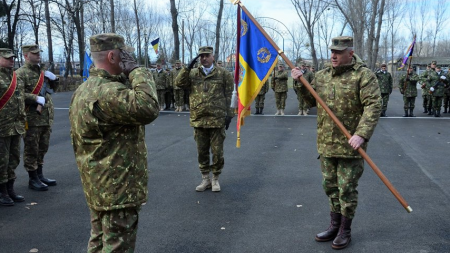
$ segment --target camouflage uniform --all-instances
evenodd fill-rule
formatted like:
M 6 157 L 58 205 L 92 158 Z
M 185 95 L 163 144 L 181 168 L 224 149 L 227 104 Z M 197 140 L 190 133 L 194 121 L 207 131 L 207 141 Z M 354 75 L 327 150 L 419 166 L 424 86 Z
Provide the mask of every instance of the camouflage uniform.
M 85 195 L 91 214 L 91 235 L 87 252 L 133 252 L 136 238 L 138 215 L 141 205 L 147 201 L 148 188 L 147 151 L 145 140 L 145 125 L 155 120 L 159 114 L 159 106 L 156 93 L 156 89 L 151 73 L 145 68 L 135 68 L 128 77 L 124 74 L 112 75 L 105 70 L 94 67 L 90 69 L 90 76 L 73 94 L 69 112 L 69 117 L 71 125 L 71 139 Z M 115 34 L 101 34 L 90 37 L 90 43 L 92 52 L 126 48 L 123 37 Z
M 450 108 L 450 85 L 449 85 L 445 88 L 443 102 L 444 112 L 442 113 L 446 113 L 450 111 L 447 110 Z M 447 84 L 450 84 L 450 70 L 449 70 L 446 75 Z
M 310 106 L 306 103 L 305 102 L 299 91 L 301 86 L 303 86 L 296 80 L 295 79 L 293 83 L 294 89 L 295 93 L 296 91 L 298 101 L 299 103 L 298 108 L 301 116 L 302 115 L 306 115 L 307 112 L 310 108 Z M 302 68 L 303 76 L 303 77 L 311 84 L 314 78 L 314 74 L 310 71 L 308 69 L 304 68 L 303 70 Z
M 375 75 L 366 67 L 359 57 L 354 54 L 352 65 L 341 66 L 334 68 L 327 68 L 316 73 L 315 78 L 312 83 L 315 87 L 316 91 L 347 129 L 351 135 L 357 135 L 366 139 L 361 147 L 366 151 L 368 141 L 372 135 L 379 118 L 381 110 L 380 95 L 380 89 Z M 363 160 L 357 151 L 348 144 L 348 140 L 320 105 L 317 105 L 318 124 L 317 139 L 318 153 L 320 154 L 324 189 L 329 199 L 331 211 L 335 213 L 340 213 L 351 220 L 354 216 L 357 205 L 357 191 L 358 181 L 363 172 Z M 305 101 L 311 105 L 316 106 L 316 100 L 303 85 L 300 90 Z
M 202 174 L 212 171 L 214 175 L 219 175 L 224 167 L 223 143 L 226 136 L 225 131 L 225 118 L 234 116 L 233 110 L 230 106 L 233 89 L 233 76 L 224 68 L 215 65 L 207 76 L 203 70 L 203 66 L 191 69 L 184 66 L 176 79 L 175 85 L 181 88 L 189 88 L 190 93 L 189 97 L 190 103 L 190 124 L 194 129 L 194 138 L 197 144 L 199 168 Z M 213 155 L 212 164 L 210 164 L 210 148 Z
M 393 81 L 392 77 L 390 73 L 386 71 L 385 72 L 380 70 L 376 72 L 376 78 L 377 76 L 379 87 L 380 85 L 380 89 L 382 100 L 382 108 L 383 116 L 385 116 L 384 114 L 387 109 L 389 99 L 389 95 L 392 93 L 393 85 Z
M 273 75 L 271 80 L 272 84 L 272 88 L 275 92 L 276 106 L 278 110 L 284 110 L 285 108 L 286 101 L 287 97 L 288 87 L 287 80 L 288 82 L 288 75 L 287 71 L 283 70 L 281 71 L 277 71 L 277 72 L 274 76 Z
M 434 86 L 431 86 L 435 89 L 434 90 L 432 93 L 433 108 L 435 113 L 434 113 L 436 117 L 440 117 L 440 113 L 442 105 L 443 98 L 445 91 L 446 88 L 448 87 L 447 84 L 442 81 L 444 80 L 438 80 Z
M 255 99 L 255 108 L 257 108 L 257 111 L 261 111 L 262 113 L 262 109 L 264 108 L 265 95 L 268 91 L 269 90 L 268 79 L 264 82 L 264 83 Z
M 167 83 L 169 80 L 167 73 L 162 69 L 160 70 L 156 70 L 153 75 L 154 80 L 155 80 L 159 104 L 160 106 L 162 110 L 165 105 L 165 96 L 167 85 Z
M 435 70 L 435 68 L 431 68 L 430 70 L 425 72 L 421 77 L 423 82 L 422 86 L 423 90 L 421 90 L 427 94 L 427 103 L 423 105 L 427 107 L 428 115 L 432 115 L 434 112 L 432 111 L 433 103 L 433 97 L 430 92 L 430 88 L 436 84 L 439 80 L 439 77 Z
M 170 76 L 171 87 L 172 85 L 174 92 L 175 105 L 180 107 L 184 106 L 184 90 L 181 88 L 175 85 L 175 82 L 176 78 L 180 72 L 181 70 L 181 66 L 180 68 L 176 68 L 172 69 Z
M 407 109 L 411 112 L 408 114 L 414 116 L 413 111 L 415 107 L 415 100 L 417 96 L 417 83 L 420 79 L 420 77 L 415 73 L 411 73 L 413 74 L 409 74 L 407 80 L 406 78 L 406 74 L 402 75 L 402 76 L 399 81 L 399 88 L 402 95 L 403 93 L 403 97 L 404 105 L 405 115 L 408 116 Z

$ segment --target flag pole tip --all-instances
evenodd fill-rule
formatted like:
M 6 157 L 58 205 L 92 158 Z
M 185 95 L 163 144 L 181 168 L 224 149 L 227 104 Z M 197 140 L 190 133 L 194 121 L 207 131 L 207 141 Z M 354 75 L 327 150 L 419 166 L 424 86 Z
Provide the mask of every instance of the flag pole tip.
M 411 207 L 409 205 L 406 209 L 408 213 L 411 213 L 413 211 Z

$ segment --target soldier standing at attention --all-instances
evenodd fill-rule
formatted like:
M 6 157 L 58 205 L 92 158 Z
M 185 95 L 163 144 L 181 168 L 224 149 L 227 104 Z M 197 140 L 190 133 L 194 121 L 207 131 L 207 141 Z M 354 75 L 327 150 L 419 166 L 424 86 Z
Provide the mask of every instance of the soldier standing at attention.
M 423 106 L 424 110 L 423 113 L 428 113 L 428 103 L 429 95 L 430 95 L 426 88 L 426 82 L 427 82 L 426 78 L 427 72 L 431 70 L 431 64 L 428 64 L 426 69 L 422 75 L 420 76 L 421 80 L 420 79 L 422 92 Z
M 169 79 L 166 72 L 163 70 L 161 64 L 157 64 L 156 66 L 157 68 L 153 75 L 154 75 L 154 78 L 156 85 L 158 97 L 158 101 L 160 106 L 160 111 L 163 111 L 165 106 L 165 100 L 166 86 Z
M 442 102 L 445 90 L 448 86 L 447 83 L 446 76 L 442 75 L 436 83 L 430 89 L 430 91 L 433 97 L 432 101 L 433 101 L 434 116 L 436 117 L 440 117 L 441 115 L 440 113 L 442 105 Z
M 39 65 L 41 60 L 40 53 L 41 51 L 37 45 L 26 45 L 22 47 L 22 52 L 25 59 L 25 64 L 15 72 L 17 73 L 18 82 L 24 87 L 26 96 L 40 96 L 46 98 L 43 104 L 32 100 L 25 99 L 26 109 L 26 126 L 27 130 L 24 139 L 24 155 L 23 153 L 24 166 L 29 174 L 29 188 L 38 191 L 44 191 L 48 190 L 48 186 L 55 186 L 57 181 L 44 177 L 43 173 L 44 157 L 48 150 L 52 125 L 54 116 L 54 110 L 51 95 L 45 82 L 45 74 Z
M 308 115 L 310 107 L 304 100 L 301 95 L 299 91 L 301 86 L 300 82 L 294 79 L 293 83 L 294 89 L 297 95 L 298 103 L 299 101 L 299 105 L 298 107 L 299 111 L 298 115 Z M 305 64 L 301 64 L 301 70 L 303 73 L 304 78 L 310 83 L 312 82 L 314 78 L 313 74 Z
M 448 108 L 450 108 L 450 85 L 447 85 L 446 89 L 445 87 L 443 102 L 444 112 L 442 113 L 449 113 Z M 450 70 L 449 70 L 446 75 L 447 84 L 450 84 Z
M 213 47 L 205 46 L 199 48 L 198 56 L 193 59 L 188 67 L 184 67 L 176 78 L 176 86 L 183 88 L 187 87 L 190 91 L 190 124 L 194 129 L 194 138 L 197 144 L 199 168 L 202 175 L 202 183 L 196 187 L 196 191 L 200 192 L 212 187 L 212 191 L 217 192 L 221 190 L 220 185 L 218 180 L 224 166 L 223 145 L 226 135 L 225 130 L 227 130 L 234 114 L 234 110 L 230 106 L 234 83 L 233 78 L 230 72 L 223 68 L 213 64 L 214 60 Z M 194 68 L 193 67 L 199 57 L 201 66 Z M 213 156 L 212 159 L 212 164 L 210 164 L 210 150 Z M 210 171 L 213 175 L 212 182 L 210 178 Z
M 288 87 L 287 81 L 288 79 L 288 74 L 285 70 L 284 63 L 283 65 L 282 63 L 278 65 L 278 72 L 273 75 L 271 80 L 272 86 L 273 91 L 274 89 L 276 102 L 277 111 L 274 115 L 285 115 L 284 111 L 287 97 Z
M 382 99 L 382 108 L 381 117 L 387 117 L 386 112 L 388 104 L 389 99 L 389 95 L 392 93 L 393 85 L 393 80 L 391 75 L 386 69 L 386 64 L 382 64 L 380 70 L 376 72 L 376 77 L 377 77 L 380 88 L 381 95 Z
M 259 114 L 263 115 L 264 104 L 265 98 L 265 94 L 269 91 L 268 78 L 264 83 L 255 99 L 255 106 L 256 110 L 255 114 Z
M 175 85 L 175 82 L 176 78 L 181 70 L 181 63 L 178 59 L 175 63 L 175 68 L 172 69 L 170 74 L 171 86 L 173 87 L 174 93 L 174 98 L 175 102 L 174 102 L 176 107 L 175 112 L 182 112 L 184 103 L 184 90 L 181 88 Z
M 91 234 L 88 245 L 88 252 L 134 252 L 138 224 L 139 212 L 142 204 L 146 202 L 148 193 L 147 148 L 145 142 L 145 125 L 155 120 L 159 114 L 159 106 L 156 93 L 156 88 L 150 71 L 145 68 L 140 68 L 129 52 L 133 50 L 125 45 L 123 36 L 111 33 L 94 35 L 90 39 L 90 45 L 94 67 L 90 69 L 90 76 L 73 94 L 69 112 L 72 143 L 87 203 L 90 210 L 91 222 Z
M 412 67 L 408 67 L 408 75 L 404 74 L 400 79 L 399 81 L 399 85 L 400 93 L 403 94 L 404 108 L 405 113 L 402 117 L 415 117 L 413 111 L 415 107 L 415 102 L 417 95 L 417 83 L 420 79 L 420 77 L 415 73 L 414 72 Z M 408 112 L 409 109 L 409 114 Z
M 21 135 L 25 133 L 25 97 L 23 87 L 17 81 L 16 75 L 13 69 L 15 56 L 10 48 L 0 48 L 0 205 L 9 206 L 13 206 L 15 202 L 24 202 L 24 197 L 15 193 L 14 188 L 14 183 L 16 178 L 15 171 L 20 162 L 20 145 Z M 35 101 L 40 98 L 34 95 L 28 98 Z M 45 99 L 41 98 L 42 105 Z
M 425 72 L 422 76 L 423 83 L 422 85 L 423 93 L 424 91 L 427 95 L 427 102 L 426 106 L 427 106 L 428 115 L 432 115 L 436 113 L 434 112 L 433 107 L 433 96 L 431 93 L 430 88 L 436 84 L 439 80 L 439 76 L 436 71 L 436 66 L 437 62 L 436 61 L 432 61 L 430 68 L 430 70 Z
M 320 157 L 323 180 L 323 187 L 328 197 L 331 211 L 331 225 L 327 230 L 316 235 L 315 240 L 321 242 L 333 240 L 332 249 L 343 249 L 351 242 L 351 226 L 357 205 L 358 193 L 357 189 L 358 181 L 364 171 L 364 161 L 356 149 L 361 148 L 366 150 L 368 142 L 373 133 L 379 119 L 381 109 L 380 98 L 380 89 L 376 77 L 353 51 L 353 37 L 341 36 L 332 39 L 331 54 L 331 60 L 332 66 L 317 72 L 312 83 L 315 87 L 316 91 L 340 121 L 344 123 L 352 137 L 348 140 L 321 106 L 317 105 L 318 124 L 317 135 L 317 144 Z M 303 85 L 300 91 L 307 102 L 312 105 L 316 104 L 315 99 Z M 298 68 L 291 70 L 292 78 L 297 79 L 304 73 Z

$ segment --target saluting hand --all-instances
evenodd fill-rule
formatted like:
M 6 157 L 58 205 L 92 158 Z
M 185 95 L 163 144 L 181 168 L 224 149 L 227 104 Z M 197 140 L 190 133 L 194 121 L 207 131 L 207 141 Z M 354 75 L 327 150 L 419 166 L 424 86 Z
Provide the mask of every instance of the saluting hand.
M 124 74 L 127 76 L 136 68 L 138 68 L 137 62 L 129 52 L 122 50 L 120 50 L 120 55 L 122 62 L 121 62 Z
M 365 139 L 357 135 L 353 135 L 349 140 L 348 142 L 356 151 L 365 141 Z
M 201 55 L 197 55 L 190 63 L 188 66 L 189 69 L 192 69 L 194 66 L 197 60 L 200 56 Z

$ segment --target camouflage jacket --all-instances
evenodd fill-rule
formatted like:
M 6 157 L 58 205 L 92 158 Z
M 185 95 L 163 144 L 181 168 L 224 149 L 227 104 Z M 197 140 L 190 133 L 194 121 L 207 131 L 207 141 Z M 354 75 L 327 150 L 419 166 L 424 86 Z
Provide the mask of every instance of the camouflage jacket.
M 234 111 L 230 106 L 234 83 L 232 75 L 224 68 L 214 65 L 212 71 L 206 76 L 202 68 L 202 67 L 191 69 L 184 66 L 176 79 L 176 86 L 183 88 L 189 88 L 190 92 L 189 98 L 190 102 L 190 123 L 192 127 L 215 128 L 220 128 L 225 126 L 225 116 L 234 117 Z
M 45 90 L 44 85 L 41 91 L 45 94 L 45 105 L 42 109 L 41 116 L 36 111 L 37 104 L 36 100 L 36 96 L 31 93 L 34 89 L 39 79 L 42 70 L 40 66 L 31 64 L 26 62 L 23 66 L 16 71 L 18 82 L 23 85 L 25 94 L 26 114 L 26 119 L 28 126 L 50 126 L 53 124 L 54 112 L 54 108 L 50 92 L 46 94 Z M 39 96 L 43 96 L 41 93 Z
M 450 70 L 449 70 L 446 75 L 447 87 L 445 89 L 444 94 L 449 96 L 450 94 Z
M 288 90 L 288 85 L 287 83 L 288 79 L 288 75 L 287 71 L 281 71 L 283 72 L 277 71 L 276 70 L 276 74 L 274 76 L 273 75 L 271 80 L 272 82 L 272 89 L 276 92 L 287 92 Z M 277 78 L 274 78 L 275 77 Z
M 447 84 L 439 80 L 433 87 L 434 87 L 434 91 L 430 93 L 433 95 L 431 96 L 438 97 L 443 97 L 445 92 L 445 89 L 448 87 Z
M 103 69 L 91 68 L 89 77 L 73 94 L 69 112 L 69 117 L 71 125 L 71 139 L 86 199 L 90 208 L 99 211 L 105 211 L 139 206 L 146 201 L 148 192 L 147 149 L 145 142 L 145 125 L 155 120 L 159 114 L 159 108 L 154 81 L 150 72 L 144 68 L 137 68 L 131 72 L 128 79 L 124 74 L 118 75 L 111 75 Z
M 153 73 L 153 77 L 156 85 L 156 89 L 159 90 L 165 90 L 167 87 L 168 89 L 169 83 L 170 81 L 167 73 L 165 72 L 167 71 L 161 70 L 159 73 L 157 70 Z
M 268 79 L 264 82 L 264 83 L 259 92 L 258 95 L 265 95 L 268 91 L 269 90 Z
M 314 74 L 311 71 L 307 70 L 304 71 L 304 73 L 302 69 L 303 75 L 303 77 L 307 80 L 309 84 L 311 84 L 314 78 Z M 293 88 L 298 91 L 302 85 L 299 81 L 295 80 L 293 82 Z
M 439 76 L 435 70 L 436 69 L 431 69 L 429 70 L 424 72 L 422 76 L 421 75 L 422 83 L 422 88 L 424 93 L 429 94 L 430 92 L 430 88 L 436 84 L 439 80 Z
M 20 82 L 17 82 L 15 92 L 9 100 L 0 111 L 0 137 L 4 137 L 21 134 L 25 134 L 25 121 L 26 117 L 25 110 L 25 98 L 23 86 Z M 8 68 L 0 68 L 0 98 L 7 91 L 11 83 L 12 78 L 13 70 Z
M 336 68 L 327 68 L 316 73 L 315 78 L 312 83 L 318 94 L 349 132 L 352 136 L 355 134 L 364 138 L 367 141 L 361 146 L 365 151 L 367 147 L 367 143 L 371 137 L 377 124 L 381 111 L 381 96 L 379 86 L 375 75 L 364 64 L 356 54 L 354 54 L 353 64 Z M 323 108 L 323 107 L 317 104 L 317 141 L 318 153 L 325 157 L 361 158 L 358 151 L 353 149 L 348 143 L 348 139 L 344 135 Z M 316 105 L 315 99 L 303 85 L 300 90 L 305 101 L 311 105 Z
M 402 75 L 399 81 L 399 87 L 401 94 L 403 94 L 404 97 L 417 97 L 417 84 L 420 79 L 420 77 L 415 73 L 413 73 L 408 75 L 408 79 L 407 81 L 404 79 L 406 79 L 406 74 Z M 405 80 L 406 82 L 406 86 L 406 90 L 405 87 Z
M 175 82 L 176 78 L 180 72 L 182 68 L 176 69 L 178 68 L 175 68 L 171 70 L 170 75 L 170 84 L 172 88 L 173 86 L 173 89 L 177 90 L 181 89 L 181 88 L 175 85 Z
M 393 86 L 393 80 L 391 74 L 388 72 L 383 73 L 381 70 L 376 72 L 376 76 L 378 80 L 378 82 L 380 89 L 381 94 L 389 94 L 392 92 Z

